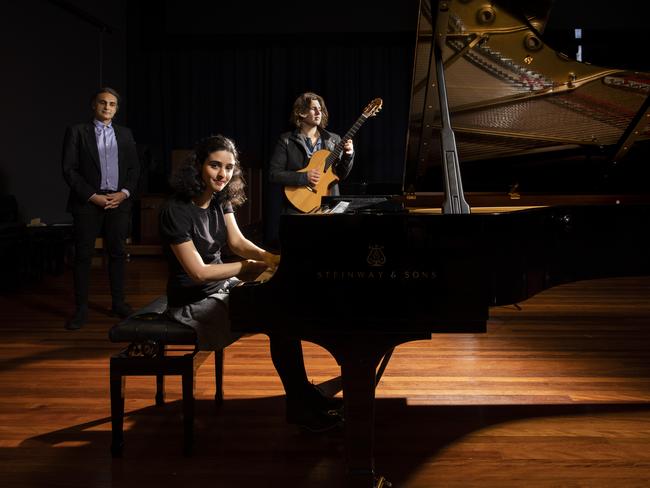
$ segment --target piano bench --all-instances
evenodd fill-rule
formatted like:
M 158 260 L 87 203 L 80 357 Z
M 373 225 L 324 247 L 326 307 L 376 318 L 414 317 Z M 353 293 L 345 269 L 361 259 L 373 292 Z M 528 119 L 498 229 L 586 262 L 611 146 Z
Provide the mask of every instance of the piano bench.
M 156 376 L 155 404 L 159 406 L 164 404 L 164 376 L 169 375 L 180 375 L 182 379 L 182 401 L 184 432 L 183 453 L 191 454 L 193 439 L 195 372 L 213 351 L 199 351 L 195 331 L 190 327 L 167 318 L 163 314 L 167 305 L 167 296 L 162 296 L 112 327 L 109 332 L 111 342 L 129 343 L 127 347 L 110 358 L 110 385 L 112 436 L 111 451 L 113 457 L 120 457 L 123 449 L 123 429 L 125 384 L 127 376 Z M 216 387 L 215 400 L 217 407 L 223 403 L 223 349 L 215 352 L 215 377 Z

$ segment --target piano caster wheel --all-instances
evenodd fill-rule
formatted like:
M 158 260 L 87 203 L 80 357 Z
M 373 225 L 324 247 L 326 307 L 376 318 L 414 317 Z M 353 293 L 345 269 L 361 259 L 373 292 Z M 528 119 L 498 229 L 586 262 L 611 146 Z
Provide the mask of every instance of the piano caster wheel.
M 375 480 L 375 488 L 390 488 L 392 487 L 392 483 L 382 476 L 381 476 Z

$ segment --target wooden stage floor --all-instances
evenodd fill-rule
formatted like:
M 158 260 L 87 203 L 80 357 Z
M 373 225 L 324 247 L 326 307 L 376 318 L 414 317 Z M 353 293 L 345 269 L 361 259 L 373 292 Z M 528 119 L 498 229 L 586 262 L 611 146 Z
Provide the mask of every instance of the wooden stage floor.
M 400 488 L 461 487 L 650 487 L 650 277 L 610 279 L 575 283 L 551 289 L 515 307 L 493 308 L 487 334 L 437 335 L 430 339 L 398 347 L 377 389 L 376 438 L 376 470 Z M 225 367 L 225 404 L 216 412 L 211 400 L 214 390 L 211 360 L 198 371 L 195 455 L 183 458 L 179 379 L 168 379 L 168 405 L 157 409 L 153 404 L 154 381 L 142 377 L 127 380 L 124 458 L 111 459 L 108 357 L 120 348 L 108 341 L 107 332 L 114 320 L 105 313 L 110 303 L 106 273 L 101 264 L 93 269 L 90 323 L 81 331 L 65 331 L 62 324 L 72 310 L 71 271 L 67 268 L 62 276 L 47 276 L 40 283 L 0 298 L 0 486 L 5 488 L 52 487 L 102 488 L 107 487 L 342 487 L 342 434 L 305 435 L 284 422 L 283 390 L 270 361 L 267 337 L 260 335 L 245 338 L 227 349 Z M 137 256 L 127 266 L 129 302 L 139 307 L 164 292 L 166 268 L 161 258 Z M 306 363 L 312 380 L 320 384 L 340 374 L 334 360 L 322 348 L 305 342 Z

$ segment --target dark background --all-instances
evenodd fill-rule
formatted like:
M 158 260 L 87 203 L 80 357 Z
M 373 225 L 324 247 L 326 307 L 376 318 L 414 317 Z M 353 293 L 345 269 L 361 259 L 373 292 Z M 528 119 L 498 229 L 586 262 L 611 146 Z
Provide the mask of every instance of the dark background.
M 68 190 L 61 176 L 60 161 L 62 139 L 66 125 L 90 120 L 89 96 L 99 84 L 114 86 L 124 97 L 116 122 L 132 127 L 144 159 L 143 192 L 164 192 L 171 164 L 170 150 L 190 148 L 197 139 L 218 132 L 234 138 L 240 147 L 243 165 L 264 170 L 279 133 L 288 129 L 288 115 L 292 102 L 300 92 L 312 90 L 324 96 L 330 110 L 330 130 L 344 134 L 372 98 L 383 97 L 384 107 L 378 116 L 369 120 L 354 139 L 358 157 L 346 187 L 353 192 L 366 186 L 377 191 L 401 191 L 418 1 L 401 0 L 386 8 L 368 0 L 323 2 L 316 11 L 308 11 L 302 2 L 209 2 L 207 6 L 197 0 L 154 2 L 120 0 L 111 2 L 28 0 L 4 3 L 0 24 L 2 55 L 2 115 L 0 122 L 3 144 L 0 153 L 0 194 L 15 194 L 23 221 L 38 217 L 49 223 L 72 221 L 64 209 Z M 556 2 L 557 15 L 551 17 L 557 27 L 584 27 L 583 51 L 586 58 L 597 52 L 605 65 L 645 64 L 639 40 L 646 18 L 636 10 L 612 10 L 611 2 Z

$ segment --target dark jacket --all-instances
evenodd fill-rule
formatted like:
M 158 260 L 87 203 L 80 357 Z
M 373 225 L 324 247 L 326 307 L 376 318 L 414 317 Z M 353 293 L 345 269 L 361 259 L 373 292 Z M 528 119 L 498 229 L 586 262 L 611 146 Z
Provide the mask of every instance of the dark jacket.
M 94 210 L 93 204 L 87 200 L 100 189 L 101 179 L 100 163 L 96 140 L 94 123 L 90 122 L 67 127 L 63 145 L 62 164 L 63 176 L 70 188 L 70 193 L 67 205 L 67 211 L 74 213 L 81 213 Z M 125 210 L 129 210 L 137 187 L 140 170 L 136 146 L 131 130 L 113 123 L 118 150 L 118 165 L 119 169 L 118 190 L 127 189 L 131 196 L 119 206 Z

